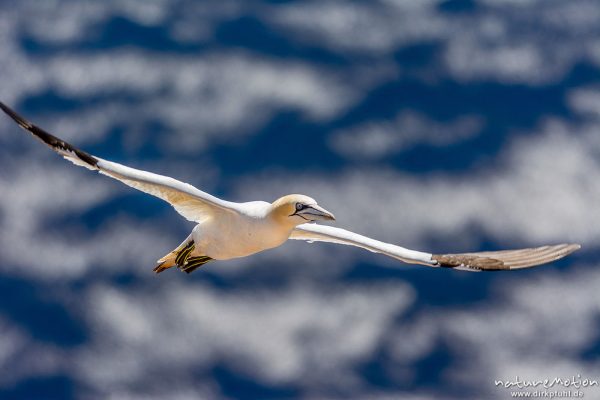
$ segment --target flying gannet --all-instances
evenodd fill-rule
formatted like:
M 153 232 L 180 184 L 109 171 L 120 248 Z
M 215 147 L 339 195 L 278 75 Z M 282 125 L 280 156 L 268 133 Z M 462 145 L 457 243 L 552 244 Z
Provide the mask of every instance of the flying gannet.
M 315 200 L 305 195 L 293 194 L 282 197 L 271 203 L 260 201 L 238 203 L 222 200 L 176 179 L 132 168 L 99 158 L 77 148 L 30 123 L 9 107 L 0 102 L 0 108 L 22 127 L 72 163 L 114 178 L 129 186 L 167 201 L 185 218 L 197 223 L 190 234 L 176 249 L 157 261 L 154 271 L 159 273 L 176 265 L 181 271 L 190 273 L 211 260 L 225 260 L 246 256 L 280 246 L 289 239 L 325 242 L 355 246 L 377 253 L 381 253 L 407 263 L 420 264 L 432 267 L 444 267 L 472 271 L 511 270 L 532 267 L 559 259 L 579 249 L 579 244 L 563 244 L 515 250 L 451 254 L 434 254 L 412 250 L 366 237 L 350 231 L 335 227 L 313 224 L 317 221 L 335 220 L 334 215 L 317 204 Z

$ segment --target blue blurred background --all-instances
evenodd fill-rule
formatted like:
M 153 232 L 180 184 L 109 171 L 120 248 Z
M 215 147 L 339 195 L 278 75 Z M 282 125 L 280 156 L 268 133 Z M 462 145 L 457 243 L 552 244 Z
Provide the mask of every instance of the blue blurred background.
M 488 250 L 572 241 L 584 244 L 583 250 L 560 262 L 527 271 L 482 274 L 408 266 L 362 250 L 332 245 L 295 243 L 242 260 L 211 263 L 190 276 L 172 270 L 155 277 L 153 262 L 179 244 L 193 227 L 163 202 L 63 161 L 19 130 L 6 116 L 0 120 L 0 399 L 178 399 L 217 398 L 422 399 L 509 398 L 509 390 L 494 387 L 494 379 L 571 377 L 600 378 L 600 274 L 595 260 L 600 253 L 600 2 L 583 0 L 508 0 L 248 1 L 22 0 L 0 2 L 0 60 L 1 98 L 42 127 L 100 157 L 175 177 L 232 201 L 271 200 L 288 193 L 307 193 L 337 215 L 337 225 L 411 248 L 435 252 Z M 590 398 L 598 395 L 598 387 L 585 391 Z

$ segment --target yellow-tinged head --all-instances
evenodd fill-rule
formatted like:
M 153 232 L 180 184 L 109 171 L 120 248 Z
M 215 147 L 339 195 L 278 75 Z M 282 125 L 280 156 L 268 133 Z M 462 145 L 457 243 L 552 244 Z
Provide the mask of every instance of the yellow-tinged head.
M 318 205 L 315 200 L 307 196 L 299 194 L 291 194 L 282 197 L 273 202 L 271 206 L 271 215 L 281 222 L 295 226 L 300 224 L 322 220 L 335 220 L 334 215 Z

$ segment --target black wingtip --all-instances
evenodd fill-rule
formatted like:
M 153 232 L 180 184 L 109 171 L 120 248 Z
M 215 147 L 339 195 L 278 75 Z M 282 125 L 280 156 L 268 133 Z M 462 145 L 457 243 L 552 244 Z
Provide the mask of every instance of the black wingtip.
M 0 100 L 0 108 L 20 126 L 41 140 L 46 144 L 56 150 L 63 150 L 72 153 L 78 157 L 79 159 L 93 167 L 97 167 L 98 160 L 87 152 L 82 151 L 31 123 L 21 116 L 15 111 L 2 102 Z
M 28 130 L 32 128 L 34 126 L 18 114 L 12 109 L 2 102 L 0 100 L 0 108 L 16 122 L 23 128 Z

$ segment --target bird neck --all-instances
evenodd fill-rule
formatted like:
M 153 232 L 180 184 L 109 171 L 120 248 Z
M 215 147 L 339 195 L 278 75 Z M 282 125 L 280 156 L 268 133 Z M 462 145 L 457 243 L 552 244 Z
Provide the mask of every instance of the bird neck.
M 282 228 L 290 231 L 298 225 L 294 218 L 291 218 L 286 211 L 284 207 L 271 206 L 271 208 L 268 213 L 268 219 L 278 226 Z

